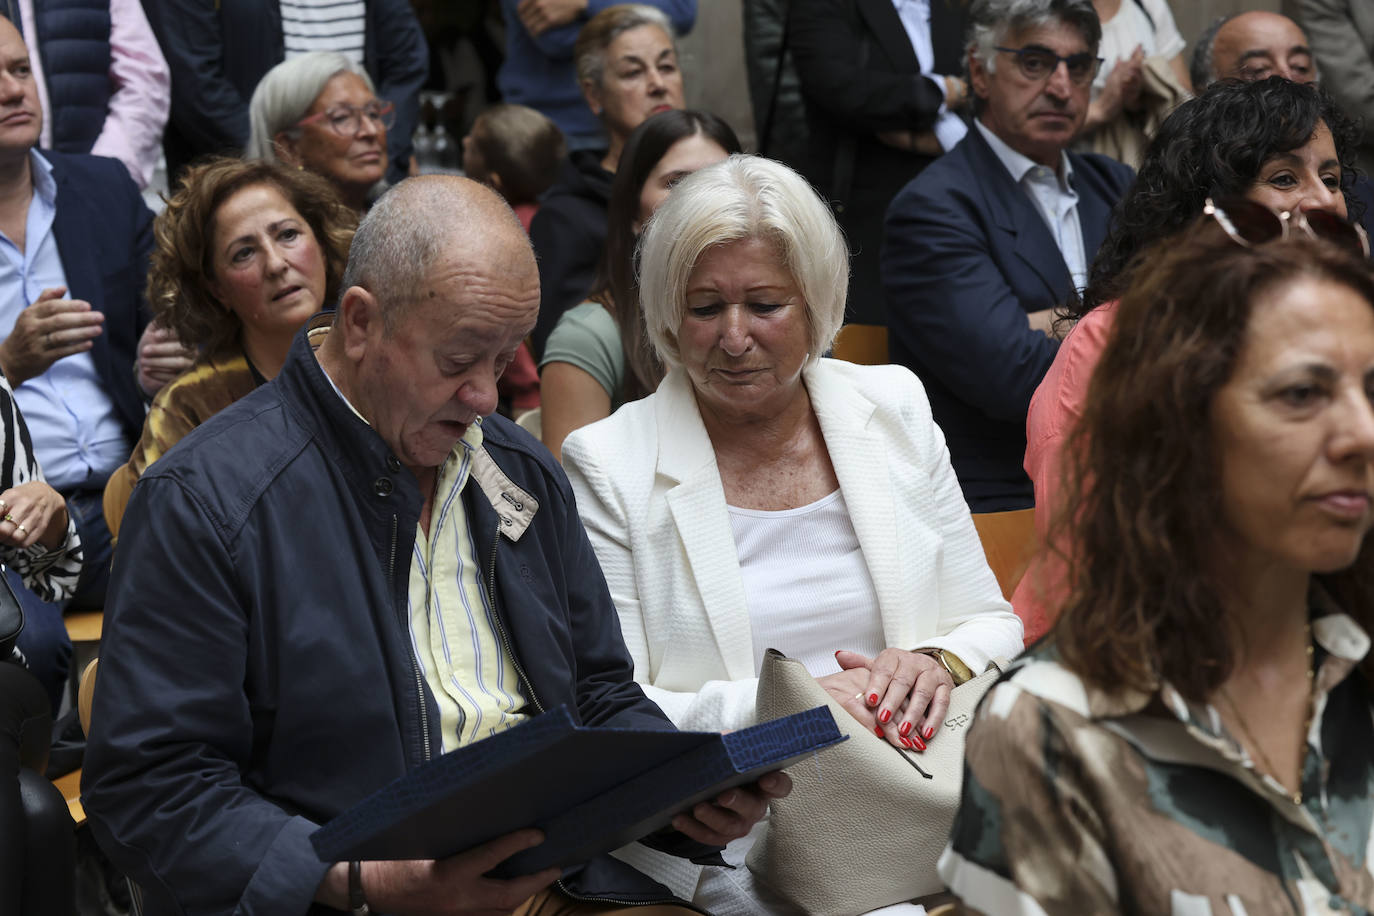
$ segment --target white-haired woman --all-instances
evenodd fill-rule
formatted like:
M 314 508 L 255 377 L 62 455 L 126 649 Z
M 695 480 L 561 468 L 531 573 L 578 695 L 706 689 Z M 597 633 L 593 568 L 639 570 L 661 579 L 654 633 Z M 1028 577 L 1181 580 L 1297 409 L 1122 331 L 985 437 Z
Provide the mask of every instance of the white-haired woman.
M 337 52 L 311 52 L 277 64 L 261 79 L 252 96 L 249 111 L 251 135 L 244 157 L 281 161 L 318 173 L 331 182 L 346 205 L 361 214 L 375 195 L 388 168 L 387 131 L 395 122 L 394 104 L 378 99 L 371 79 L 363 67 Z
M 646 4 L 618 4 L 595 14 L 579 32 L 573 52 L 578 81 L 589 109 L 599 118 L 607 135 L 604 148 L 574 150 L 562 164 L 555 184 L 546 192 L 530 227 L 531 241 L 538 256 L 541 287 L 541 309 L 532 338 L 536 357 L 542 356 L 544 344 L 563 312 L 585 300 L 593 287 L 596 268 L 607 239 L 607 213 L 612 181 L 628 136 L 647 118 L 661 111 L 683 108 L 683 79 L 678 63 L 675 33 L 666 13 Z
M 641 242 L 641 293 L 649 336 L 669 373 L 654 394 L 568 436 L 562 456 L 644 689 L 681 728 L 733 730 L 753 722 L 757 677 L 765 649 L 774 647 L 799 660 L 856 720 L 901 747 L 922 749 L 937 736 L 955 679 L 981 672 L 991 658 L 1017 654 L 1022 626 L 999 594 L 919 380 L 901 366 L 866 367 L 823 358 L 843 320 L 848 272 L 847 248 L 829 209 L 804 180 L 778 162 L 737 155 L 685 178 L 650 222 Z M 731 910 L 724 873 L 685 891 L 712 912 Z

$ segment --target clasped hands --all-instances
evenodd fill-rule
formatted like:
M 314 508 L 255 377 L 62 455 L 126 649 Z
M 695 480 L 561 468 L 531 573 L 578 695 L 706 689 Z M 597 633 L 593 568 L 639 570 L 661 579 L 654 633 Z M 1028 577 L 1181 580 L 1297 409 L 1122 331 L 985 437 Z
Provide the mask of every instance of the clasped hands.
M 935 658 L 923 653 L 888 648 L 871 659 L 859 653 L 843 650 L 834 653 L 842 671 L 816 680 L 861 725 L 896 746 L 908 749 L 925 750 L 926 744 L 938 731 L 948 709 L 954 684 L 951 675 Z
M 538 845 L 544 839 L 541 831 L 525 828 L 442 860 L 374 861 L 362 862 L 361 885 L 370 908 L 375 912 L 424 916 L 431 914 L 508 914 L 559 878 L 558 867 L 513 879 L 490 878 L 489 872 L 516 853 Z M 765 815 L 770 800 L 786 796 L 793 786 L 789 777 L 781 771 L 767 774 L 751 785 L 736 787 L 673 818 L 672 827 L 702 844 L 720 846 L 745 835 Z M 347 910 L 347 863 L 335 863 L 316 892 L 316 901 Z

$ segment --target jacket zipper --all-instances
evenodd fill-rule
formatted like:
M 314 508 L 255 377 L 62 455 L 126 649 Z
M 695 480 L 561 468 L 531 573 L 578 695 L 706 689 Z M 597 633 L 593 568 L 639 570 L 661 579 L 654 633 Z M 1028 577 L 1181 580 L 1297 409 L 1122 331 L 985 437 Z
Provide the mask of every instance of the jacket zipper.
M 422 675 L 420 671 L 414 648 L 409 638 L 410 622 L 406 619 L 405 624 L 408 652 L 412 666 L 412 673 L 415 681 L 417 702 L 421 727 L 423 747 L 422 762 L 428 762 L 432 755 L 430 744 L 429 724 Z M 395 583 L 395 568 L 398 521 L 397 516 L 393 515 L 390 548 L 389 583 L 394 593 Z
M 539 699 L 509 639 L 497 599 L 495 584 L 496 563 L 501 534 L 501 522 L 498 521 L 492 546 L 487 585 L 489 599 L 493 610 L 492 618 L 495 623 L 503 647 L 515 668 L 520 679 L 536 709 L 542 714 L 546 711 Z M 605 897 L 583 896 L 571 890 L 561 878 L 554 883 L 561 892 L 570 898 L 583 902 L 612 904 L 622 906 L 684 905 L 695 912 L 710 916 L 708 912 L 672 896 L 662 899 L 634 901 L 628 901 Z

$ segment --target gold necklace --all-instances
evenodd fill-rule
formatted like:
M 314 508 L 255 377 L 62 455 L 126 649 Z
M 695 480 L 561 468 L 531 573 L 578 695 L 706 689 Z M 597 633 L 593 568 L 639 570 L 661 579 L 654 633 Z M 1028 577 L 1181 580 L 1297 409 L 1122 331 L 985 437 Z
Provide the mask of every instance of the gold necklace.
M 1302 734 L 1302 757 L 1300 761 L 1298 777 L 1298 789 L 1291 797 L 1295 804 L 1301 805 L 1303 799 L 1301 788 L 1306 759 L 1308 752 L 1308 740 L 1313 718 L 1315 705 L 1313 688 L 1315 679 L 1314 660 L 1314 649 L 1310 620 L 1306 625 L 1308 706 Z M 1242 714 L 1227 690 L 1224 688 L 1218 691 L 1229 707 L 1246 740 L 1257 755 L 1265 771 L 1278 782 L 1278 771 L 1249 728 Z

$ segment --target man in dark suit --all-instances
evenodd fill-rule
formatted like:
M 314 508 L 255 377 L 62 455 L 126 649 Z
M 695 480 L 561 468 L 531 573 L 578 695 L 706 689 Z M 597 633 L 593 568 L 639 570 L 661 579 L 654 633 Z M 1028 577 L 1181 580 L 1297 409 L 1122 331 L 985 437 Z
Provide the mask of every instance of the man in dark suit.
M 800 80 L 810 141 L 805 159 L 793 163 L 831 202 L 852 251 L 849 319 L 863 324 L 887 324 L 878 272 L 878 257 L 882 236 L 882 215 L 895 194 L 936 157 L 959 142 L 968 126 L 950 110 L 959 107 L 966 95 L 960 49 L 963 40 L 965 0 L 792 0 L 787 41 Z
M 965 139 L 900 192 L 887 212 L 881 267 L 890 318 L 891 361 L 911 367 L 926 385 L 934 416 L 946 435 L 952 462 L 973 512 L 1021 509 L 1033 505 L 1032 486 L 1023 469 L 1026 416 L 1031 396 L 1054 357 L 1059 342 L 1052 336 L 1052 309 L 1084 287 L 1089 264 L 1106 233 L 1111 209 L 1133 179 L 1132 170 L 1106 157 L 1065 152 L 1086 117 L 1101 28 L 1090 0 L 1040 0 L 1014 3 L 1020 15 L 1010 16 L 1013 0 L 977 0 L 970 12 L 972 27 L 968 64 L 977 120 Z
M 84 547 L 84 569 L 69 607 L 101 607 L 108 573 L 110 535 L 102 514 L 101 495 L 107 475 L 125 461 L 142 427 L 145 407 L 133 367 L 146 323 L 142 294 L 152 242 L 152 216 L 125 168 L 116 159 L 36 150 L 42 112 L 22 37 L 9 21 L 0 18 L 0 363 L 32 434 L 34 451 L 49 483 L 64 496 Z M 11 576 L 26 610 L 26 627 L 19 641 L 34 671 L 51 691 L 61 687 L 70 650 L 59 608 L 39 601 Z

